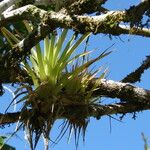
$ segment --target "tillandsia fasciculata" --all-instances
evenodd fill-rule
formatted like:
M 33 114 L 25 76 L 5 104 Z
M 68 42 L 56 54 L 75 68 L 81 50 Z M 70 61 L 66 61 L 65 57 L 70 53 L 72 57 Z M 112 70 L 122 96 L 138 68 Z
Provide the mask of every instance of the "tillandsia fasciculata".
M 99 104 L 98 97 L 93 97 L 92 92 L 97 89 L 97 85 L 93 86 L 93 88 L 88 88 L 89 82 L 96 76 L 98 72 L 102 70 L 102 66 L 100 69 L 94 71 L 90 71 L 89 67 L 94 63 L 111 53 L 105 51 L 96 58 L 90 60 L 88 59 L 82 60 L 92 52 L 90 51 L 86 51 L 76 54 L 77 48 L 89 37 L 91 33 L 86 33 L 82 35 L 77 39 L 75 34 L 71 36 L 71 32 L 68 36 L 68 29 L 64 29 L 56 34 L 51 33 L 51 34 L 44 38 L 43 45 L 44 49 L 41 48 L 43 44 L 39 43 L 31 49 L 31 53 L 25 60 L 21 62 L 20 67 L 25 70 L 28 75 L 32 80 L 33 85 L 30 88 L 29 92 L 22 98 L 18 99 L 18 103 L 23 102 L 23 106 L 22 111 L 26 110 L 30 110 L 31 115 L 23 120 L 23 123 L 27 130 L 27 136 L 32 150 L 36 147 L 39 137 L 43 134 L 45 141 L 45 146 L 47 150 L 50 137 L 49 139 L 49 134 L 54 123 L 58 119 L 63 119 L 64 121 L 62 130 L 60 134 L 56 139 L 55 142 L 59 141 L 66 131 L 68 128 L 71 135 L 73 129 L 74 131 L 76 146 L 78 145 L 78 139 L 81 131 L 84 139 L 86 128 L 88 124 L 89 120 L 88 115 L 89 111 L 88 108 L 94 104 Z M 21 41 L 5 28 L 0 29 L 4 35 L 11 46 Z M 29 33 L 32 31 L 32 26 L 25 20 L 24 23 Z M 98 78 L 101 79 L 105 77 L 106 71 L 105 69 Z M 34 145 L 32 139 L 34 136 L 34 134 L 36 139 Z M 69 141 L 70 135 L 68 139 Z

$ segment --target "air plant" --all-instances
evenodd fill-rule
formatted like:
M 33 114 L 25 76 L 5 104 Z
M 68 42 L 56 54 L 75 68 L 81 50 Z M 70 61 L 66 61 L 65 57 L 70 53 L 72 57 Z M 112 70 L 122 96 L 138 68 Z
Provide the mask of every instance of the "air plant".
M 52 33 L 44 38 L 44 49 L 41 48 L 41 44 L 39 43 L 33 48 L 31 49 L 31 53 L 20 65 L 27 73 L 31 78 L 33 83 L 32 90 L 24 97 L 18 102 L 24 101 L 23 107 L 22 111 L 31 109 L 31 116 L 23 120 L 23 122 L 28 132 L 27 136 L 31 146 L 31 149 L 35 149 L 36 145 L 42 133 L 45 140 L 45 149 L 48 149 L 48 144 L 50 139 L 49 134 L 54 123 L 58 119 L 64 119 L 64 125 L 60 135 L 57 137 L 56 142 L 60 140 L 68 128 L 71 136 L 72 131 L 74 131 L 76 146 L 78 145 L 78 139 L 81 131 L 84 139 L 86 128 L 88 124 L 89 120 L 89 113 L 88 106 L 99 102 L 97 97 L 94 97 L 92 93 L 97 89 L 97 85 L 94 85 L 93 88 L 88 88 L 90 82 L 97 74 L 97 73 L 103 69 L 101 68 L 95 71 L 90 71 L 89 67 L 94 63 L 111 53 L 105 51 L 97 57 L 97 58 L 85 61 L 81 60 L 87 56 L 92 52 L 83 52 L 79 54 L 75 55 L 75 51 L 81 44 L 84 41 L 89 37 L 91 33 L 87 33 L 80 36 L 80 37 L 77 41 L 74 33 L 72 37 L 68 40 L 66 42 L 68 29 L 64 29 L 59 36 Z M 12 47 L 14 43 L 18 43 L 19 41 L 15 36 L 6 29 L 2 28 L 1 30 Z M 25 22 L 26 27 L 30 33 L 32 31 L 31 26 L 29 26 L 29 23 Z M 100 80 L 105 77 L 106 71 L 104 71 L 99 77 Z M 33 147 L 32 139 L 35 132 L 35 143 Z

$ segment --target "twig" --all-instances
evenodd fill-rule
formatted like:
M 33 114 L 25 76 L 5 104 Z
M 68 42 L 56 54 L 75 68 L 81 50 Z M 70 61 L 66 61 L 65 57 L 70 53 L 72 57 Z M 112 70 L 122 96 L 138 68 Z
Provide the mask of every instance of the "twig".
M 120 81 L 126 83 L 128 82 L 131 83 L 139 82 L 138 81 L 140 82 L 142 74 L 144 73 L 144 71 L 148 69 L 149 67 L 150 69 L 150 56 L 148 56 L 147 55 L 146 60 L 144 60 L 142 64 L 133 72 L 132 72 L 125 77 L 125 78 Z

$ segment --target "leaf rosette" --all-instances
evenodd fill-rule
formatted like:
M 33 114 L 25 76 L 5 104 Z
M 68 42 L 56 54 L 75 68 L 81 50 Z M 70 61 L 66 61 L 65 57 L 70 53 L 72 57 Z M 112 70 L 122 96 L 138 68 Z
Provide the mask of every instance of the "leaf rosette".
M 24 124 L 28 130 L 30 136 L 29 140 L 32 148 L 33 146 L 31 138 L 34 132 L 36 136 L 35 147 L 42 132 L 48 144 L 49 137 L 49 133 L 54 123 L 58 119 L 64 119 L 66 123 L 65 124 L 60 135 L 56 140 L 57 142 L 61 138 L 61 134 L 63 135 L 66 126 L 70 127 L 69 129 L 70 135 L 73 128 L 75 133 L 76 145 L 78 145 L 78 135 L 82 131 L 83 137 L 84 137 L 86 128 L 88 124 L 89 120 L 88 115 L 89 110 L 89 106 L 92 106 L 94 104 L 99 103 L 98 98 L 93 96 L 93 92 L 98 88 L 96 84 L 91 88 L 89 88 L 89 84 L 92 79 L 96 76 L 98 72 L 102 70 L 102 67 L 95 71 L 90 71 L 90 66 L 94 63 L 106 56 L 110 53 L 105 51 L 96 58 L 89 60 L 85 59 L 92 51 L 85 51 L 79 54 L 75 54 L 79 46 L 89 37 L 91 33 L 87 33 L 82 35 L 77 39 L 75 34 L 72 35 L 69 40 L 67 38 L 68 29 L 64 29 L 60 34 L 61 35 L 51 34 L 44 38 L 43 46 L 44 48 L 43 50 L 40 42 L 35 47 L 31 49 L 31 53 L 21 64 L 22 67 L 27 73 L 31 78 L 33 83 L 32 90 L 29 91 L 29 93 L 18 101 L 19 102 L 25 101 L 22 110 L 31 109 L 32 115 L 24 120 Z M 0 29 L 10 44 L 12 46 L 20 41 L 16 37 L 5 28 Z M 32 30 L 31 26 L 25 21 L 25 26 L 30 33 Z M 105 77 L 106 70 L 97 78 L 101 79 Z

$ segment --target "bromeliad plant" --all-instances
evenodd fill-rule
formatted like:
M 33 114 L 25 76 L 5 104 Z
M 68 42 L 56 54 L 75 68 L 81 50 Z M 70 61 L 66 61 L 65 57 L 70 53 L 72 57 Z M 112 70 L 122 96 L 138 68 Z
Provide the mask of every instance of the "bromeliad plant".
M 86 128 L 89 120 L 88 117 L 89 109 L 88 111 L 88 106 L 93 104 L 98 103 L 97 97 L 93 97 L 92 93 L 97 87 L 96 85 L 90 89 L 88 87 L 89 83 L 96 75 L 101 69 L 96 70 L 95 72 L 89 71 L 89 67 L 94 63 L 106 56 L 110 53 L 105 51 L 96 58 L 88 61 L 83 61 L 83 57 L 85 58 L 91 52 L 85 52 L 75 55 L 75 51 L 81 44 L 85 40 L 90 36 L 90 32 L 83 35 L 77 40 L 75 40 L 76 37 L 74 33 L 71 38 L 67 42 L 66 39 L 68 30 L 64 29 L 59 36 L 54 34 L 51 34 L 44 39 L 44 49 L 41 48 L 41 43 L 37 44 L 34 48 L 32 48 L 30 56 L 22 62 L 23 69 L 25 69 L 28 74 L 32 79 L 33 83 L 33 89 L 29 92 L 27 96 L 19 101 L 25 100 L 23 110 L 27 109 L 31 109 L 31 117 L 24 119 L 24 124 L 28 130 L 28 139 L 30 142 L 31 148 L 34 149 L 35 148 L 39 138 L 43 133 L 45 140 L 46 150 L 48 147 L 49 133 L 56 119 L 61 119 L 61 118 L 65 120 L 64 126 L 61 133 L 56 140 L 56 142 L 60 139 L 66 131 L 67 127 L 69 129 L 70 136 L 73 129 L 74 130 L 76 145 L 78 144 L 78 136 L 82 130 L 84 138 Z M 3 27 L 2 31 L 5 36 L 10 44 L 13 45 L 14 42 L 18 43 L 19 41 L 17 38 L 4 28 Z M 29 32 L 32 30 L 27 22 L 25 24 Z M 35 132 L 35 144 L 33 147 L 32 138 Z M 104 78 L 106 72 L 104 71 L 98 79 Z

